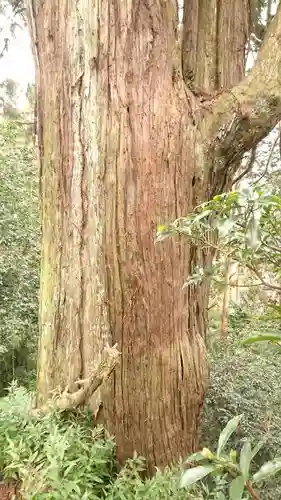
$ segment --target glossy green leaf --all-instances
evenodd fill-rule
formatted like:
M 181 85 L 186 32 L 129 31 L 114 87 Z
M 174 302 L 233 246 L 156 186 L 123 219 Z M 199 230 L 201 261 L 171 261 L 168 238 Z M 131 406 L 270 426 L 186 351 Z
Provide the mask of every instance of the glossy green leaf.
M 240 191 L 241 195 L 246 197 L 248 198 L 252 195 L 253 191 L 252 187 L 251 186 L 247 180 L 243 180 L 241 183 L 240 187 Z
M 217 223 L 217 229 L 218 229 L 220 234 L 223 236 L 227 235 L 233 228 L 235 224 L 235 220 L 234 220 L 230 218 L 226 218 L 228 219 L 218 220 Z
M 158 229 L 156 236 L 156 242 L 160 242 L 174 235 L 175 233 L 175 232 L 165 226 L 159 226 Z
M 266 463 L 262 465 L 262 466 L 256 474 L 254 474 L 253 478 L 253 482 L 264 480 L 274 475 L 280 471 L 281 471 L 281 458 L 277 458 L 272 461 Z
M 246 480 L 248 479 L 249 475 L 249 471 L 250 465 L 252 458 L 252 451 L 251 444 L 249 440 L 247 440 L 243 445 L 240 454 L 240 469 L 243 476 Z
M 182 475 L 180 485 L 182 487 L 187 487 L 199 481 L 208 475 L 212 472 L 218 467 L 214 465 L 203 465 L 205 466 L 200 466 L 193 468 L 185 470 Z
M 281 334 L 279 333 L 272 333 L 270 334 L 263 334 L 252 336 L 248 338 L 243 340 L 241 343 L 243 345 L 250 345 L 259 342 L 269 341 L 274 342 L 280 342 L 281 340 Z
M 183 462 L 187 464 L 188 462 L 189 464 L 192 463 L 197 462 L 206 461 L 206 456 L 204 456 L 201 452 L 197 452 L 187 457 L 187 459 Z
M 226 500 L 226 499 L 225 495 L 221 492 L 218 492 L 216 498 L 216 500 Z
M 231 482 L 229 490 L 229 499 L 232 500 L 241 500 L 243 496 L 245 480 L 243 476 L 238 476 Z
M 246 236 L 246 240 L 249 247 L 253 249 L 257 249 L 261 242 L 260 228 L 259 225 L 259 219 L 254 217 L 254 214 L 253 214 L 248 224 L 248 226 Z
M 253 449 L 252 451 L 251 462 L 256 455 L 257 455 L 260 450 L 264 445 L 264 441 L 260 441 Z
M 231 419 L 221 433 L 219 437 L 217 452 L 217 456 L 219 457 L 221 453 L 224 449 L 228 441 L 231 436 L 235 431 L 242 417 L 242 415 L 232 418 Z
M 198 214 L 194 217 L 194 222 L 198 222 L 212 213 L 212 211 L 208 209 L 209 210 L 204 210 Z

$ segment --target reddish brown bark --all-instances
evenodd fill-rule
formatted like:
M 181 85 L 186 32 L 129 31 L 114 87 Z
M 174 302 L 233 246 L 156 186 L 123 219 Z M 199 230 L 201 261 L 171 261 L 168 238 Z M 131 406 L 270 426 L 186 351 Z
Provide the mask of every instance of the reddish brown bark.
M 250 0 L 231 0 L 227 2 L 222 0 L 185 0 L 184 5 L 182 53 L 183 74 L 188 84 L 195 85 L 208 92 L 231 87 L 239 82 L 244 77 L 245 63 L 245 48 L 249 33 L 250 11 Z
M 41 161 L 42 217 L 41 330 L 38 369 L 38 405 L 43 404 L 53 388 L 64 388 L 68 384 L 91 373 L 93 362 L 98 361 L 106 341 L 117 343 L 122 355 L 120 367 L 100 395 L 104 406 L 103 418 L 107 427 L 116 436 L 118 457 L 123 460 L 135 451 L 147 457 L 149 466 L 166 464 L 196 448 L 199 418 L 207 381 L 207 368 L 204 342 L 206 307 L 206 288 L 201 286 L 182 289 L 185 278 L 196 265 L 210 257 L 188 246 L 187 240 L 174 239 L 155 246 L 154 240 L 157 224 L 168 222 L 188 212 L 200 201 L 210 195 L 210 188 L 221 189 L 225 186 L 225 173 L 219 170 L 226 166 L 215 153 L 219 148 L 217 134 L 218 124 L 211 123 L 211 114 L 201 113 L 198 102 L 184 84 L 176 47 L 176 14 L 173 2 L 103 0 L 99 2 L 50 0 L 31 7 L 31 25 L 38 58 L 38 91 Z M 93 409 L 98 406 L 100 399 L 90 400 Z M 227 29 L 235 28 L 235 23 L 229 23 Z M 225 103 L 230 114 L 230 105 L 227 99 Z M 213 114 L 220 116 L 218 106 Z M 210 18 L 214 14 L 210 3 Z

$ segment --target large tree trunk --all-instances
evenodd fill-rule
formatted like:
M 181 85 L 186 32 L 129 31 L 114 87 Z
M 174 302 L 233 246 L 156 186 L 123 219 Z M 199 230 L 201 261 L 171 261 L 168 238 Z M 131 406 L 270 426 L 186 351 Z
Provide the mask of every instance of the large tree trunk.
M 184 0 L 183 25 L 182 54 L 183 75 L 186 83 L 208 92 L 231 87 L 236 84 L 243 78 L 245 70 L 245 51 L 247 39 L 249 34 L 250 12 L 250 0 L 230 0 L 226 1 L 220 0 Z
M 204 339 L 207 297 L 205 286 L 182 288 L 185 278 L 205 256 L 189 246 L 187 240 L 177 239 L 154 245 L 157 224 L 168 222 L 190 211 L 199 202 L 209 196 L 212 163 L 198 125 L 195 98 L 185 86 L 176 47 L 176 13 L 173 1 L 160 2 L 147 0 L 123 2 L 119 0 L 84 1 L 50 0 L 30 9 L 34 47 L 37 51 L 39 139 L 41 151 L 42 226 L 41 327 L 38 367 L 38 405 L 44 404 L 54 388 L 63 388 L 72 381 L 89 376 L 94 362 L 99 362 L 105 342 L 116 342 L 121 352 L 121 363 L 111 380 L 91 402 L 93 409 L 103 402 L 103 419 L 108 429 L 116 436 L 118 456 L 123 460 L 135 451 L 147 457 L 150 466 L 166 464 L 196 448 L 198 423 L 208 377 Z M 209 89 L 235 83 L 232 73 L 213 84 L 203 85 Z M 213 17 L 213 5 L 209 2 L 209 14 L 197 26 L 198 37 Z M 220 57 L 221 75 L 226 75 L 231 59 Z M 239 29 L 244 0 L 235 1 Z M 234 32 L 237 26 L 235 22 L 226 24 L 228 32 Z M 200 51 L 201 64 L 206 67 L 208 56 Z M 220 31 L 216 44 L 225 43 L 225 34 Z M 240 30 L 239 48 L 245 41 L 245 31 Z M 243 52 L 239 51 L 239 68 L 243 63 Z

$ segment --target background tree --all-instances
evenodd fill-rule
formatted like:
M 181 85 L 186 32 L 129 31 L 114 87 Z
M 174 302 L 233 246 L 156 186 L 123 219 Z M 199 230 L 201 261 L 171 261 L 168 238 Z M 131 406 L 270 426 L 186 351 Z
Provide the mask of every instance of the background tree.
M 25 10 L 24 5 L 22 0 L 0 0 L 0 60 L 8 50 L 10 42 L 11 37 L 14 37 L 17 29 L 22 29 L 22 21 L 24 14 Z
M 199 284 L 182 290 L 183 278 L 197 265 L 211 261 L 211 252 L 188 245 L 185 239 L 170 240 L 162 245 L 155 245 L 154 236 L 158 222 L 168 222 L 191 211 L 196 204 L 229 187 L 245 152 L 253 147 L 276 125 L 281 115 L 280 80 L 279 72 L 280 62 L 281 11 L 275 16 L 253 71 L 244 80 L 245 50 L 249 34 L 250 6 L 245 0 L 227 2 L 198 0 L 185 0 L 182 39 L 178 40 L 176 2 L 136 2 L 105 1 L 92 3 L 51 0 L 47 3 L 29 5 L 30 26 L 36 54 L 43 236 L 40 311 L 41 332 L 38 365 L 38 406 L 47 401 L 51 390 L 88 376 L 107 342 L 117 342 L 122 354 L 120 366 L 102 392 L 103 420 L 116 438 L 119 459 L 130 456 L 135 449 L 147 458 L 150 465 L 166 463 L 193 450 L 197 443 L 197 431 L 208 375 L 204 340 L 205 332 L 208 287 Z M 95 398 L 90 404 L 96 409 L 100 402 Z
M 4 117 L 8 117 L 14 119 L 19 118 L 21 114 L 17 107 L 17 83 L 13 80 L 8 78 L 0 83 L 0 103 L 1 113 Z
M 1 119 L 0 126 L 0 232 L 1 236 L 0 245 L 0 364 L 0 395 L 2 396 L 10 383 L 15 379 L 19 380 L 21 384 L 34 384 L 34 378 L 36 367 L 36 349 L 38 330 L 39 249 L 38 191 L 37 170 L 34 159 L 34 152 L 30 143 L 26 145 L 24 135 L 25 131 L 22 125 L 7 118 Z

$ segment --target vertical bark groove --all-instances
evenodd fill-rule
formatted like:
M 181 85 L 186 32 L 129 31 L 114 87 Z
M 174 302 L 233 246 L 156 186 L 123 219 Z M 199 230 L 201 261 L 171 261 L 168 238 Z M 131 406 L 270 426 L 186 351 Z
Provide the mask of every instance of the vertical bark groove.
M 124 460 L 135 451 L 148 458 L 149 470 L 175 460 L 196 448 L 198 423 L 208 377 L 204 338 L 205 331 L 206 287 L 181 288 L 194 264 L 206 258 L 180 238 L 154 245 L 157 224 L 168 222 L 190 211 L 206 194 L 204 141 L 187 112 L 188 105 L 185 86 L 181 76 L 174 78 L 176 43 L 176 13 L 174 1 L 92 0 L 51 0 L 40 4 L 35 15 L 39 61 L 39 88 L 41 140 L 44 153 L 41 176 L 43 213 L 42 220 L 41 333 L 38 369 L 38 401 L 44 402 L 53 388 L 62 387 L 81 377 L 88 377 L 94 361 L 98 361 L 104 345 L 109 339 L 121 349 L 121 362 L 112 379 L 90 403 L 94 409 L 102 396 L 104 423 L 116 437 L 118 458 Z M 209 22 L 210 4 L 215 9 L 217 0 L 187 0 L 185 7 L 185 32 L 190 34 L 190 68 L 200 58 L 202 65 L 195 68 L 196 79 L 209 88 L 217 87 L 217 63 L 213 61 L 214 44 L 218 42 L 214 24 Z M 194 14 L 195 31 L 187 18 L 188 4 Z
M 248 0 L 231 0 L 227 2 L 222 0 L 184 0 L 184 7 L 182 41 L 182 58 L 183 74 L 186 82 L 191 88 L 198 87 L 205 91 L 210 92 L 231 87 L 236 84 L 243 78 L 245 69 L 245 47 L 249 32 L 250 14 Z

